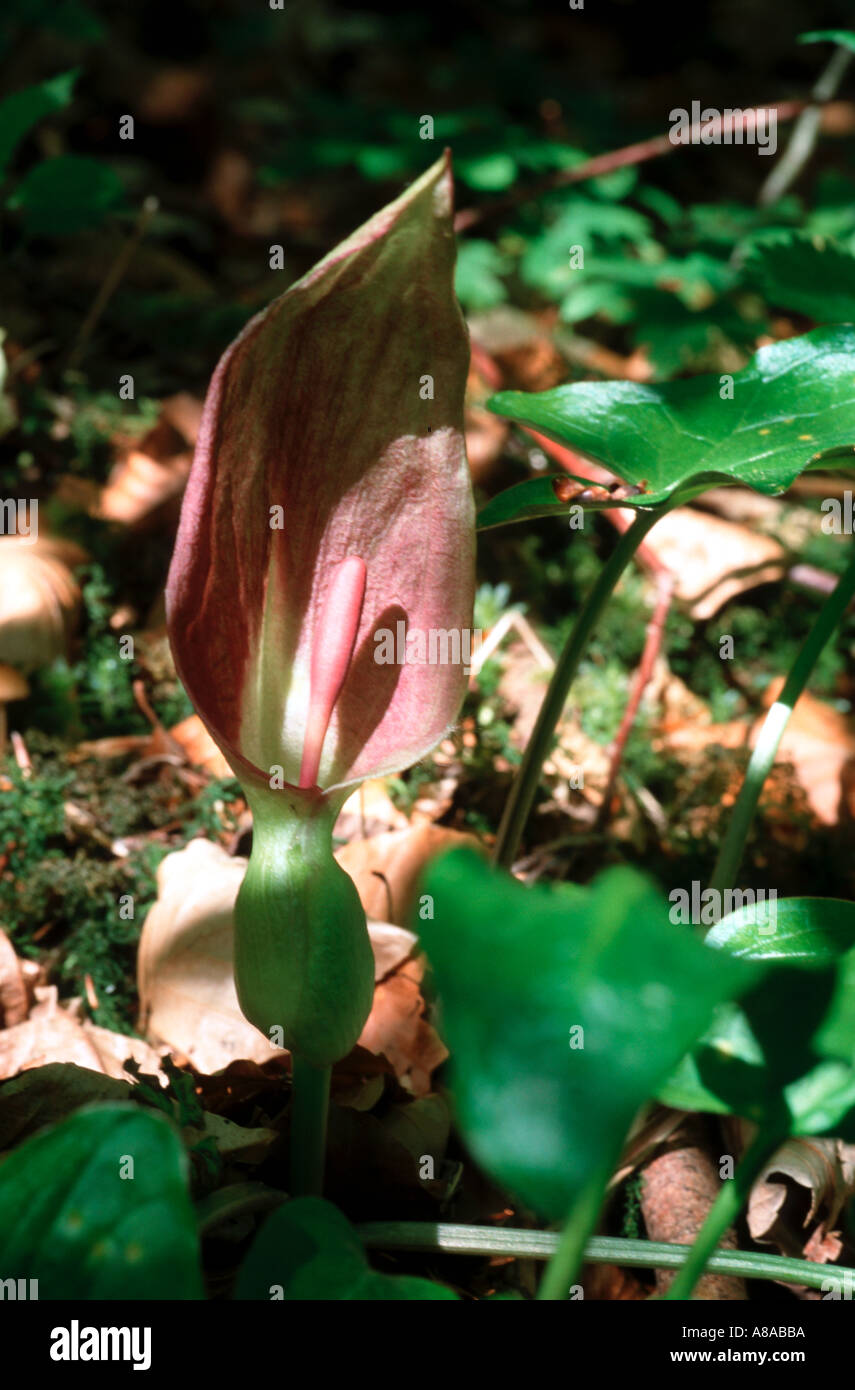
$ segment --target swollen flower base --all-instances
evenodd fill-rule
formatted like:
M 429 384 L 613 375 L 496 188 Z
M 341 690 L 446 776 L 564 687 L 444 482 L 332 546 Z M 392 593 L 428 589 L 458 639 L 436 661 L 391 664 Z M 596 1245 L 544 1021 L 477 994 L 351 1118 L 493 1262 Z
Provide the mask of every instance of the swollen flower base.
M 235 908 L 235 972 L 238 998 L 244 1014 L 260 1030 L 317 1066 L 328 1065 L 348 1053 L 356 1042 L 371 1008 L 374 983 L 373 956 L 361 902 L 353 882 L 332 857 L 332 828 L 342 798 L 331 799 L 317 789 L 247 787 L 247 795 L 253 815 L 253 848 Z

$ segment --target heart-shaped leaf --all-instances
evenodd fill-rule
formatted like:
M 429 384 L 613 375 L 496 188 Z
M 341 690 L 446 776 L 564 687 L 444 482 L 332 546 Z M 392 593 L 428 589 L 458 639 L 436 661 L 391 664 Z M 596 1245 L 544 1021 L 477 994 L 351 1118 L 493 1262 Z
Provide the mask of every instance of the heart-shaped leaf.
M 310 1197 L 293 1200 L 273 1213 L 263 1225 L 238 1275 L 235 1297 L 242 1300 L 321 1301 L 385 1300 L 390 1301 L 456 1301 L 456 1295 L 445 1286 L 419 1277 L 390 1275 L 375 1271 L 368 1264 L 363 1245 L 344 1216 L 331 1204 L 319 1198 Z
M 577 383 L 538 393 L 500 392 L 487 403 L 492 411 L 547 434 L 606 467 L 626 483 L 646 487 L 643 493 L 606 504 L 650 508 L 671 499 L 684 501 L 716 482 L 742 483 L 768 495 L 785 490 L 803 470 L 834 450 L 855 444 L 855 326 L 825 328 L 760 349 L 745 368 L 731 376 L 707 375 L 650 386 L 627 382 Z M 535 516 L 561 514 L 568 506 L 557 499 L 550 478 L 525 482 L 493 499 L 478 516 L 480 530 Z M 848 467 L 855 465 L 855 455 L 849 454 Z
M 202 1297 L 195 1217 L 187 1189 L 187 1162 L 178 1134 L 166 1118 L 129 1104 L 97 1106 L 80 1110 L 67 1120 L 36 1135 L 13 1151 L 0 1167 L 0 1268 L 5 1278 L 37 1279 L 39 1299 L 197 1299 Z
M 445 1037 L 452 1054 L 452 1089 L 466 1142 L 485 1169 L 531 1206 L 551 1219 L 563 1219 L 578 1195 L 604 1185 L 635 1112 L 674 1065 L 689 1040 L 703 1033 L 715 1004 L 755 982 L 760 969 L 712 951 L 669 920 L 667 903 L 643 877 L 625 867 L 604 873 L 591 888 L 528 888 L 494 871 L 471 851 L 457 850 L 435 862 L 428 872 L 426 890 L 433 900 L 433 919 L 415 922 L 437 976 Z
M 658 1093 L 665 1103 L 682 1108 L 740 1114 L 793 1135 L 833 1132 L 847 1139 L 855 1127 L 855 904 L 828 899 L 788 899 L 775 904 L 774 921 L 770 923 L 769 905 L 745 907 L 723 919 L 707 936 L 707 944 L 743 959 L 775 963 L 763 982 L 734 1003 L 721 1006 L 709 1031 Z

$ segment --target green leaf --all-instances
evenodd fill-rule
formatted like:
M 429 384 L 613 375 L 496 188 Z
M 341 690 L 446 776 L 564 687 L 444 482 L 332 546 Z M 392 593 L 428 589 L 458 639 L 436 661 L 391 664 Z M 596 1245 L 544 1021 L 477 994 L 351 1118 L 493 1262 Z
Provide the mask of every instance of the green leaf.
M 5 1277 L 39 1279 L 39 1299 L 194 1299 L 202 1297 L 195 1218 L 187 1190 L 185 1153 L 174 1127 L 164 1118 L 133 1105 L 106 1105 L 82 1109 L 60 1124 L 43 1131 L 13 1151 L 0 1167 L 0 1269 Z
M 822 237 L 787 231 L 781 231 L 756 239 L 746 262 L 746 279 L 755 284 L 771 305 L 802 314 L 821 323 L 855 322 L 855 257 L 834 243 Z
M 749 904 L 723 918 L 706 936 L 706 944 L 728 951 L 732 955 L 755 960 L 785 960 L 791 963 L 806 962 L 825 964 L 836 962 L 855 945 L 855 904 L 846 900 L 815 898 L 791 898 L 765 905 Z
M 459 300 L 470 311 L 483 311 L 505 302 L 507 298 L 507 291 L 500 277 L 508 271 L 509 265 L 507 260 L 493 243 L 483 240 L 462 241 L 458 251 L 455 273 L 455 291 Z
M 844 30 L 824 30 L 820 31 L 811 31 L 798 36 L 798 43 L 807 44 L 821 42 L 831 42 L 855 51 L 855 32 Z
M 110 167 L 93 158 L 70 154 L 47 160 L 35 166 L 24 178 L 8 202 L 9 207 L 22 213 L 25 229 L 34 235 L 59 236 L 74 234 L 95 225 L 103 219 L 107 212 L 122 202 L 124 190 L 121 181 Z
M 723 919 L 707 936 L 707 944 L 740 958 L 776 964 L 762 984 L 744 996 L 740 1003 L 720 1006 L 712 1027 L 659 1093 L 659 1099 L 675 1107 L 744 1115 L 761 1124 L 773 1124 L 791 1134 L 855 1133 L 855 1076 L 855 905 L 849 902 L 818 899 L 788 899 L 775 904 L 774 917 L 766 906 L 747 906 Z
M 691 1040 L 703 1034 L 716 1002 L 752 983 L 759 969 L 711 952 L 688 932 L 669 923 L 667 903 L 643 877 L 625 867 L 608 871 L 589 888 L 528 888 L 493 870 L 471 851 L 455 851 L 430 866 L 425 891 L 433 898 L 433 919 L 416 923 L 436 976 L 445 1039 L 451 1049 L 451 1087 L 464 1137 L 479 1163 L 504 1186 L 546 1217 L 563 1220 L 578 1194 L 600 1184 L 603 1189 L 635 1111 L 673 1067 Z
M 238 1300 L 331 1301 L 457 1301 L 457 1297 L 449 1288 L 428 1280 L 405 1275 L 397 1276 L 376 1272 L 370 1267 L 361 1241 L 343 1215 L 332 1204 L 314 1196 L 293 1200 L 273 1213 L 265 1222 L 239 1272 L 235 1293 Z
M 628 506 L 649 507 L 678 496 L 684 501 L 715 482 L 737 481 L 769 495 L 785 490 L 802 471 L 835 448 L 855 445 L 855 329 L 851 325 L 825 328 L 760 349 L 746 367 L 733 375 L 733 399 L 728 398 L 728 380 L 714 374 L 655 385 L 642 385 L 629 382 L 577 383 L 534 394 L 508 390 L 492 397 L 487 406 L 496 413 L 547 434 L 606 467 L 629 484 L 647 483 L 647 492 L 629 499 Z M 493 499 L 478 517 L 481 530 L 527 517 L 560 514 L 567 509 L 552 494 L 549 480 L 535 479 Z
M 72 98 L 74 84 L 79 74 L 79 69 L 73 69 L 55 77 L 7 96 L 0 103 L 0 172 L 5 170 L 17 146 L 33 126 L 46 116 L 67 106 Z

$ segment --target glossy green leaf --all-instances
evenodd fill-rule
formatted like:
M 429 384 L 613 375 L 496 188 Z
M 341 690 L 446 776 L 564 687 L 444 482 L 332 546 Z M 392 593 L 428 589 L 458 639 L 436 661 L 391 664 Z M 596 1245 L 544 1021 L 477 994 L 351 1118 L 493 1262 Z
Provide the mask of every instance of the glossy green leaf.
M 706 943 L 735 957 L 773 964 L 763 983 L 746 994 L 739 1003 L 720 1006 L 710 1030 L 660 1091 L 660 1100 L 681 1108 L 740 1114 L 761 1123 L 778 1125 L 791 1134 L 855 1133 L 855 994 L 855 904 L 829 899 L 789 899 L 776 903 L 773 915 L 765 907 L 747 906 L 723 919 L 708 934 Z
M 249 1251 L 237 1279 L 235 1297 L 243 1300 L 321 1301 L 457 1301 L 457 1296 L 447 1287 L 422 1278 L 378 1272 L 370 1267 L 361 1241 L 340 1211 L 330 1203 L 312 1196 L 287 1202 L 267 1219 Z
M 729 398 L 730 379 L 712 374 L 650 386 L 627 382 L 577 383 L 538 393 L 502 392 L 490 398 L 490 410 L 547 434 L 605 466 L 626 483 L 647 486 L 645 493 L 615 505 L 654 506 L 672 498 L 684 500 L 716 482 L 739 482 L 769 495 L 785 490 L 807 466 L 831 451 L 855 444 L 855 326 L 825 328 L 760 349 L 746 367 L 732 376 L 733 398 Z M 557 501 L 547 479 L 535 479 L 493 499 L 478 517 L 481 530 L 528 517 L 561 514 L 568 506 Z
M 768 904 L 747 905 L 726 916 L 710 930 L 706 937 L 707 944 L 744 958 L 758 960 L 783 960 L 791 963 L 806 962 L 825 964 L 836 962 L 855 945 L 855 903 L 846 900 L 822 898 L 791 898 Z
M 69 1119 L 40 1133 L 13 1151 L 0 1167 L 0 1269 L 4 1278 L 38 1279 L 39 1299 L 194 1299 L 202 1297 L 195 1218 L 187 1188 L 187 1161 L 178 1134 L 168 1120 L 134 1105 L 105 1105 L 80 1110 Z
M 669 923 L 667 903 L 643 877 L 625 867 L 604 873 L 591 888 L 527 888 L 490 868 L 474 853 L 458 850 L 430 866 L 425 889 L 433 898 L 433 919 L 415 922 L 435 972 L 442 1009 L 442 1031 L 451 1051 L 452 1088 L 459 1124 L 474 1155 L 488 1172 L 537 1211 L 552 1219 L 562 1219 L 581 1192 L 605 1183 L 634 1114 L 709 1021 L 715 1003 L 757 980 L 760 969 L 711 951 L 686 930 Z
M 31 129 L 44 117 L 67 106 L 71 99 L 74 85 L 80 69 L 74 69 L 42 82 L 6 96 L 0 103 L 0 171 L 4 171 L 17 147 Z
M 22 214 L 25 228 L 32 234 L 50 236 L 71 235 L 98 224 L 111 209 L 119 205 L 123 197 L 123 186 L 117 175 L 108 165 L 87 156 L 69 154 L 46 160 L 36 165 L 21 181 L 7 205 Z

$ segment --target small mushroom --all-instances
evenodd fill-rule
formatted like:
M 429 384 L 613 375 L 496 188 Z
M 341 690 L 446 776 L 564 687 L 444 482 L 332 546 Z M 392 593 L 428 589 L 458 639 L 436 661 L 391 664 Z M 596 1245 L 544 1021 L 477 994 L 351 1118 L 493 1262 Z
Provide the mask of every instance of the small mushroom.
M 7 703 L 25 698 L 30 694 L 28 683 L 22 674 L 12 666 L 0 663 L 0 755 L 5 751 L 7 740 L 7 716 L 6 707 Z

